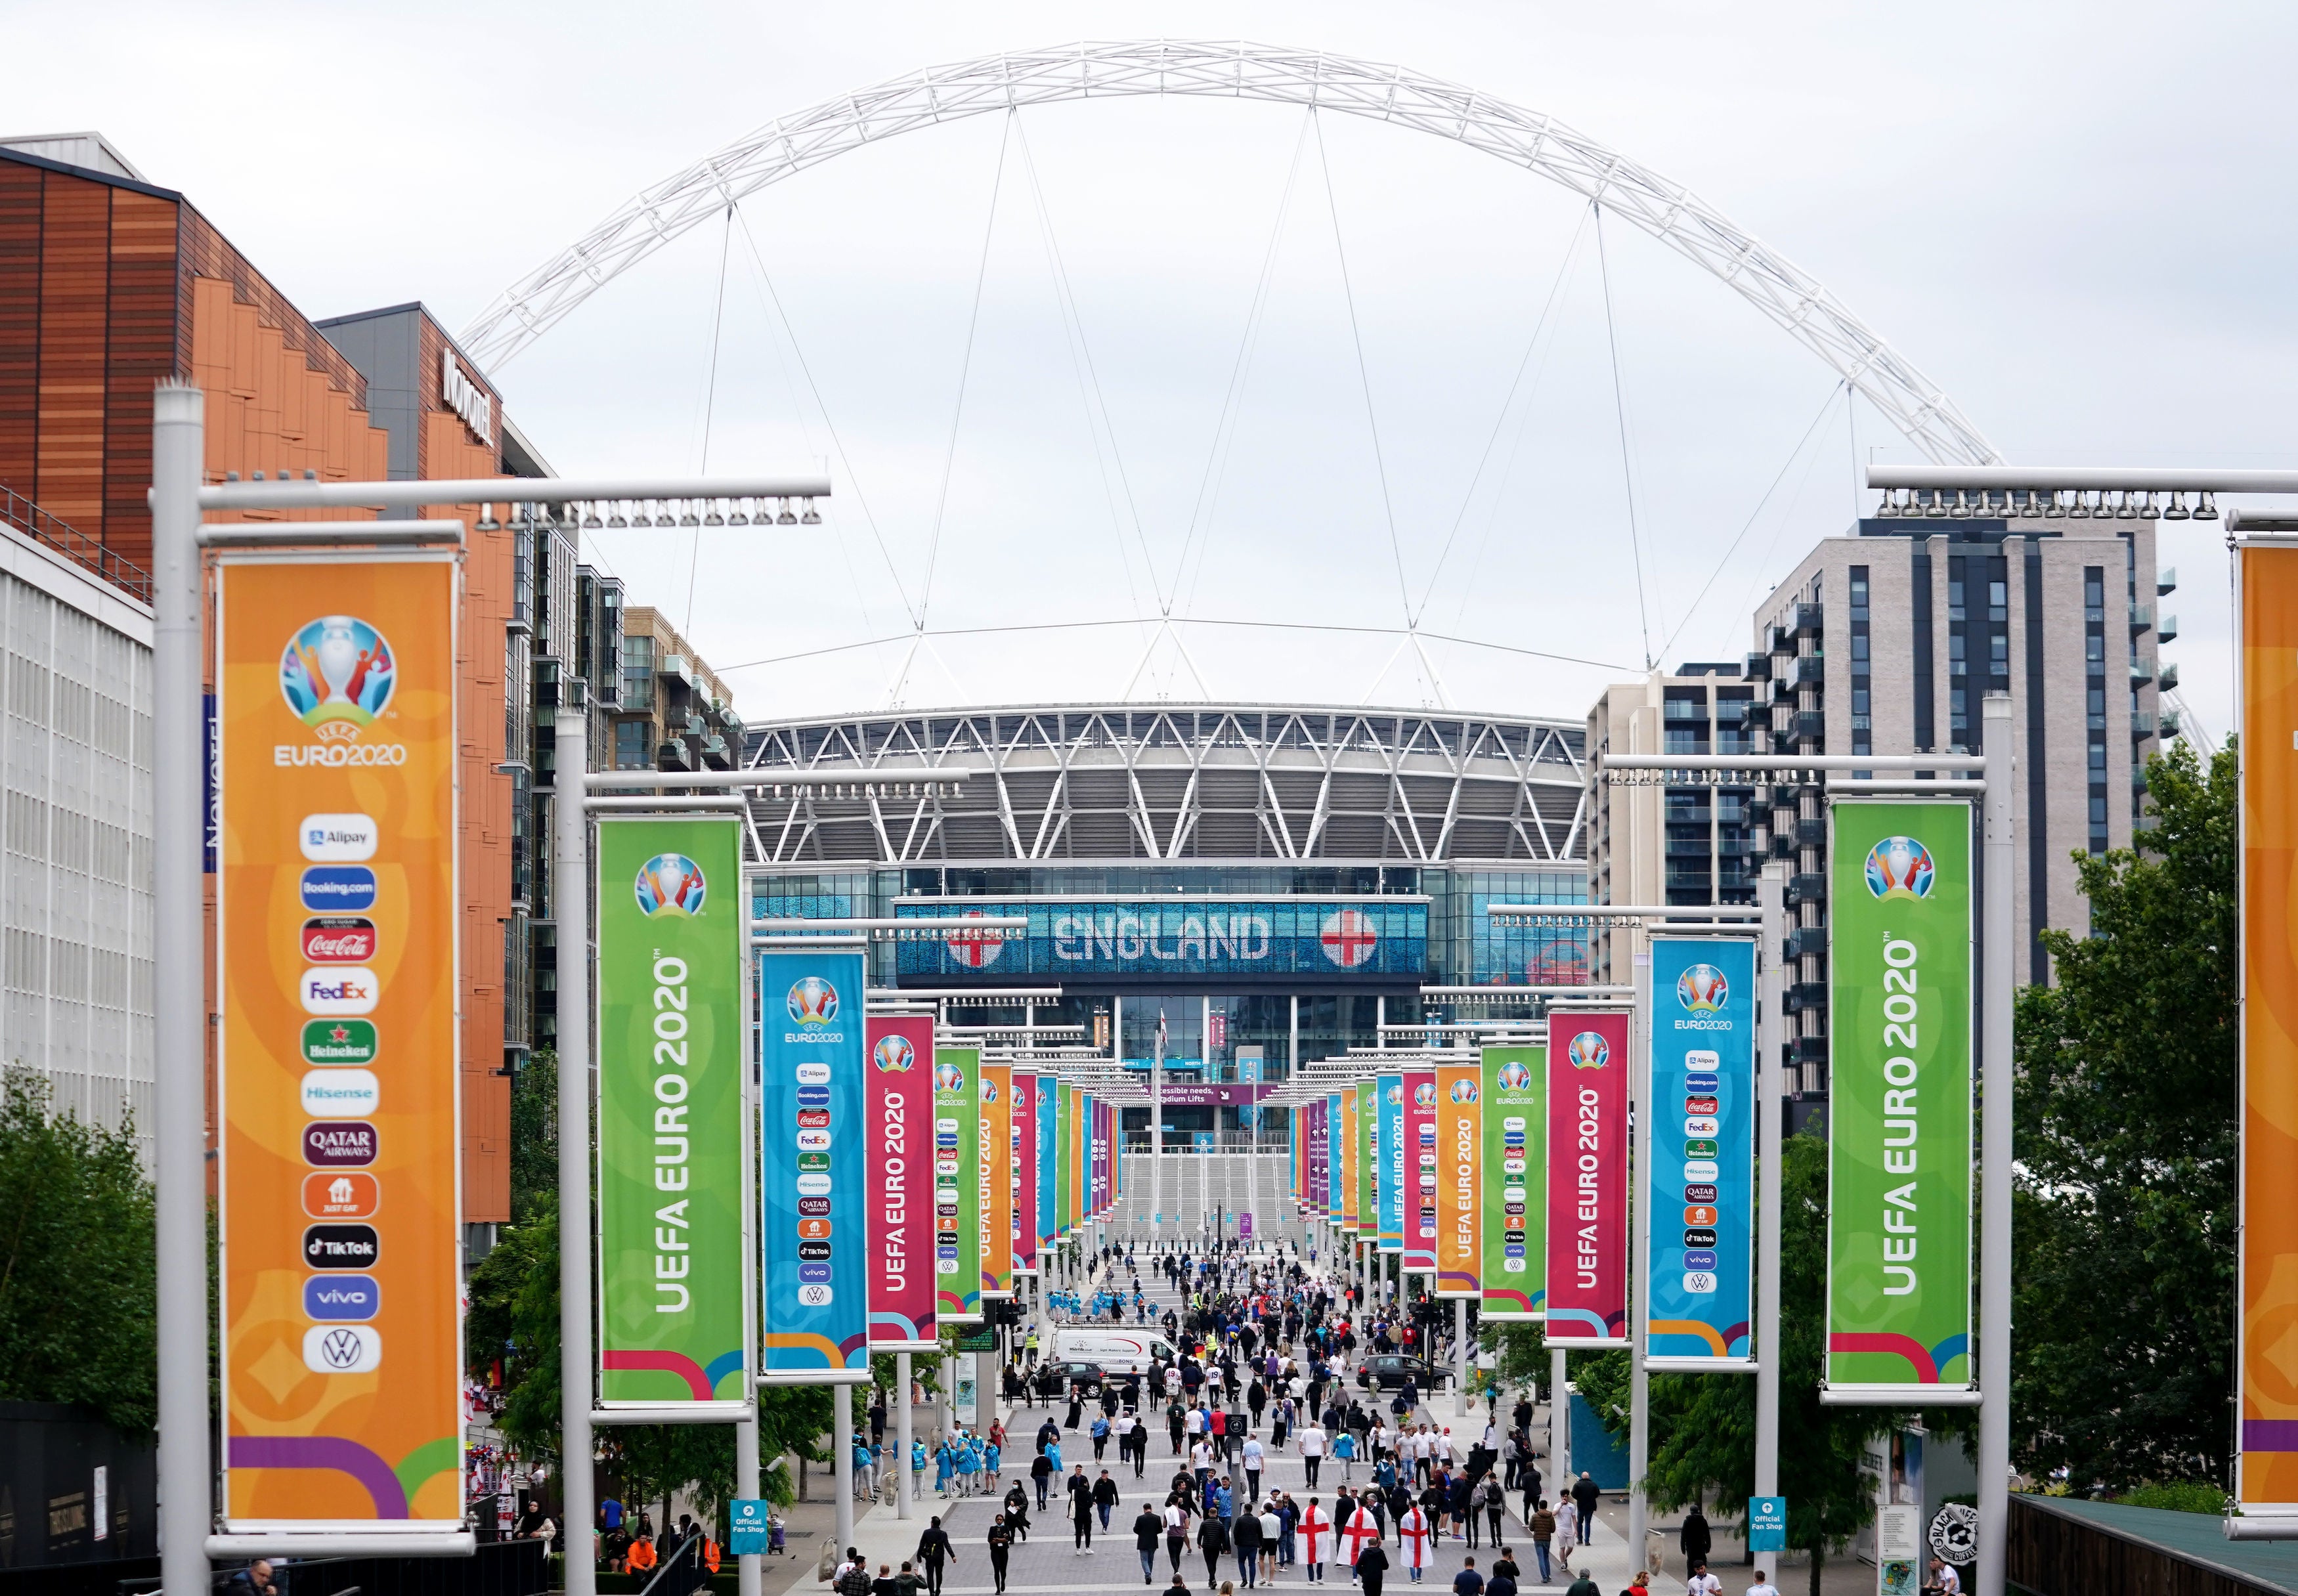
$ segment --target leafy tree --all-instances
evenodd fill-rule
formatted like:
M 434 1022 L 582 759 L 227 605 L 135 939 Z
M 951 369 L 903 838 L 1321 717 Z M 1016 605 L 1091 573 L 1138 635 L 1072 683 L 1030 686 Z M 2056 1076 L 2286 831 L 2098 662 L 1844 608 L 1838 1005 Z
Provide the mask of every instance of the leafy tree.
M 50 1112 L 47 1082 L 37 1071 L 14 1066 L 0 1080 L 0 1399 L 86 1403 L 122 1431 L 146 1435 L 156 1421 L 156 1302 L 153 1189 L 138 1165 L 132 1123 L 114 1131 Z
M 833 1426 L 833 1397 L 828 1386 L 772 1386 L 759 1391 L 760 1459 L 765 1469 L 764 1489 L 770 1501 L 785 1504 L 794 1501 L 804 1484 L 806 1468 L 830 1463 L 832 1458 L 822 1447 Z M 770 1467 L 778 1458 L 789 1460 L 785 1468 Z
M 608 1434 L 608 1460 L 622 1478 L 630 1505 L 635 1509 L 659 1501 L 663 1509 L 656 1520 L 657 1531 L 675 1526 L 670 1506 L 674 1493 L 684 1490 L 693 1500 L 705 1522 L 716 1522 L 723 1506 L 733 1498 L 736 1454 L 733 1426 L 620 1426 Z
M 558 1172 L 557 1060 L 554 1049 L 535 1050 L 513 1078 L 510 1121 L 511 1176 L 511 1211 L 516 1220 L 531 1217 L 542 1206 L 556 1207 Z
M 2042 934 L 2056 968 L 2056 985 L 2027 987 L 2017 1000 L 2013 1440 L 2019 1464 L 2035 1473 L 2067 1467 L 2077 1482 L 2125 1488 L 2145 1480 L 2228 1479 L 2237 1204 L 2237 760 L 2231 743 L 2205 767 L 2184 744 L 2147 765 L 2154 830 L 2141 833 L 2139 849 L 2074 856 L 2091 914 L 2088 936 L 2054 929 Z

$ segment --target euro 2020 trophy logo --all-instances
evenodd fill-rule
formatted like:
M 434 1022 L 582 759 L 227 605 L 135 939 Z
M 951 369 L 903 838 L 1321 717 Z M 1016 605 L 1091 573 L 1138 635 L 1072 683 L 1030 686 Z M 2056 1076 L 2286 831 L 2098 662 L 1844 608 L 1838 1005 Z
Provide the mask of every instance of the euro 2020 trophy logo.
M 296 632 L 284 649 L 279 671 L 281 691 L 291 710 L 318 736 L 332 740 L 354 738 L 384 712 L 396 688 L 395 657 L 386 640 L 368 622 L 351 616 L 318 616 Z

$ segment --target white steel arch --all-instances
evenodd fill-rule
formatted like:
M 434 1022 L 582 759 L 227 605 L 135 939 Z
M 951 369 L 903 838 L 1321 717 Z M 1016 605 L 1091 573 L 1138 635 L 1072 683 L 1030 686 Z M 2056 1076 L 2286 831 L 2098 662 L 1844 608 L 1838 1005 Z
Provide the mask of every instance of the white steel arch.
M 1004 109 L 1076 100 L 1163 95 L 1249 99 L 1307 106 L 1387 121 L 1452 139 L 1538 173 L 1614 211 L 1730 285 L 1865 395 L 1932 462 L 1989 464 L 2001 457 L 1947 396 L 1815 281 L 1686 190 L 1550 117 L 1401 67 L 1244 42 L 1090 42 L 930 68 L 774 120 L 632 198 L 583 237 L 501 293 L 461 335 L 461 344 L 483 363 L 501 367 L 614 277 L 693 227 L 758 190 L 838 155 L 898 134 Z

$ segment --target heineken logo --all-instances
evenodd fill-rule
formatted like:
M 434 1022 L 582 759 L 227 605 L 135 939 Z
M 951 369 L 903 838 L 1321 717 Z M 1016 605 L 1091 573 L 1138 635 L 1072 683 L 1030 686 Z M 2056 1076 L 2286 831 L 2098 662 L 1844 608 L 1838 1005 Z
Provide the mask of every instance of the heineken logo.
M 342 1065 L 364 1065 L 374 1062 L 379 1051 L 376 1026 L 370 1020 L 323 1018 L 306 1021 L 301 1032 L 301 1053 L 305 1063 L 316 1066 Z

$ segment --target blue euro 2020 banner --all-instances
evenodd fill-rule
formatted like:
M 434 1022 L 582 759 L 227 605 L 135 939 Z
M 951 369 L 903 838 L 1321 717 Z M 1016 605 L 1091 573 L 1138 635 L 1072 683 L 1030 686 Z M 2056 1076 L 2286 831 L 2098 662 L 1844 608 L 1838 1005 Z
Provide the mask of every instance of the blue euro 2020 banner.
M 864 1246 L 866 1195 L 864 1060 L 864 964 L 859 952 L 762 952 L 759 955 L 762 1069 L 762 1161 L 764 1370 L 772 1375 L 867 1368 L 868 1311 Z
M 1330 979 L 1420 978 L 1427 969 L 1427 900 L 1376 898 L 1350 900 L 1192 901 L 905 900 L 895 906 L 897 918 L 938 918 L 954 914 L 1026 915 L 1029 923 L 1025 936 L 1004 942 L 959 933 L 897 945 L 899 980 L 1013 985 L 1021 978 L 1254 976 Z
M 1379 1250 L 1385 1253 L 1402 1253 L 1404 1219 L 1403 1077 L 1400 1074 L 1381 1074 L 1377 1079 L 1378 1110 L 1376 1134 Z
M 1750 1360 L 1755 1104 L 1754 943 L 1750 938 L 1655 937 L 1650 943 L 1651 994 L 1649 1127 L 1648 1367 L 1725 1369 L 1743 1367 Z

